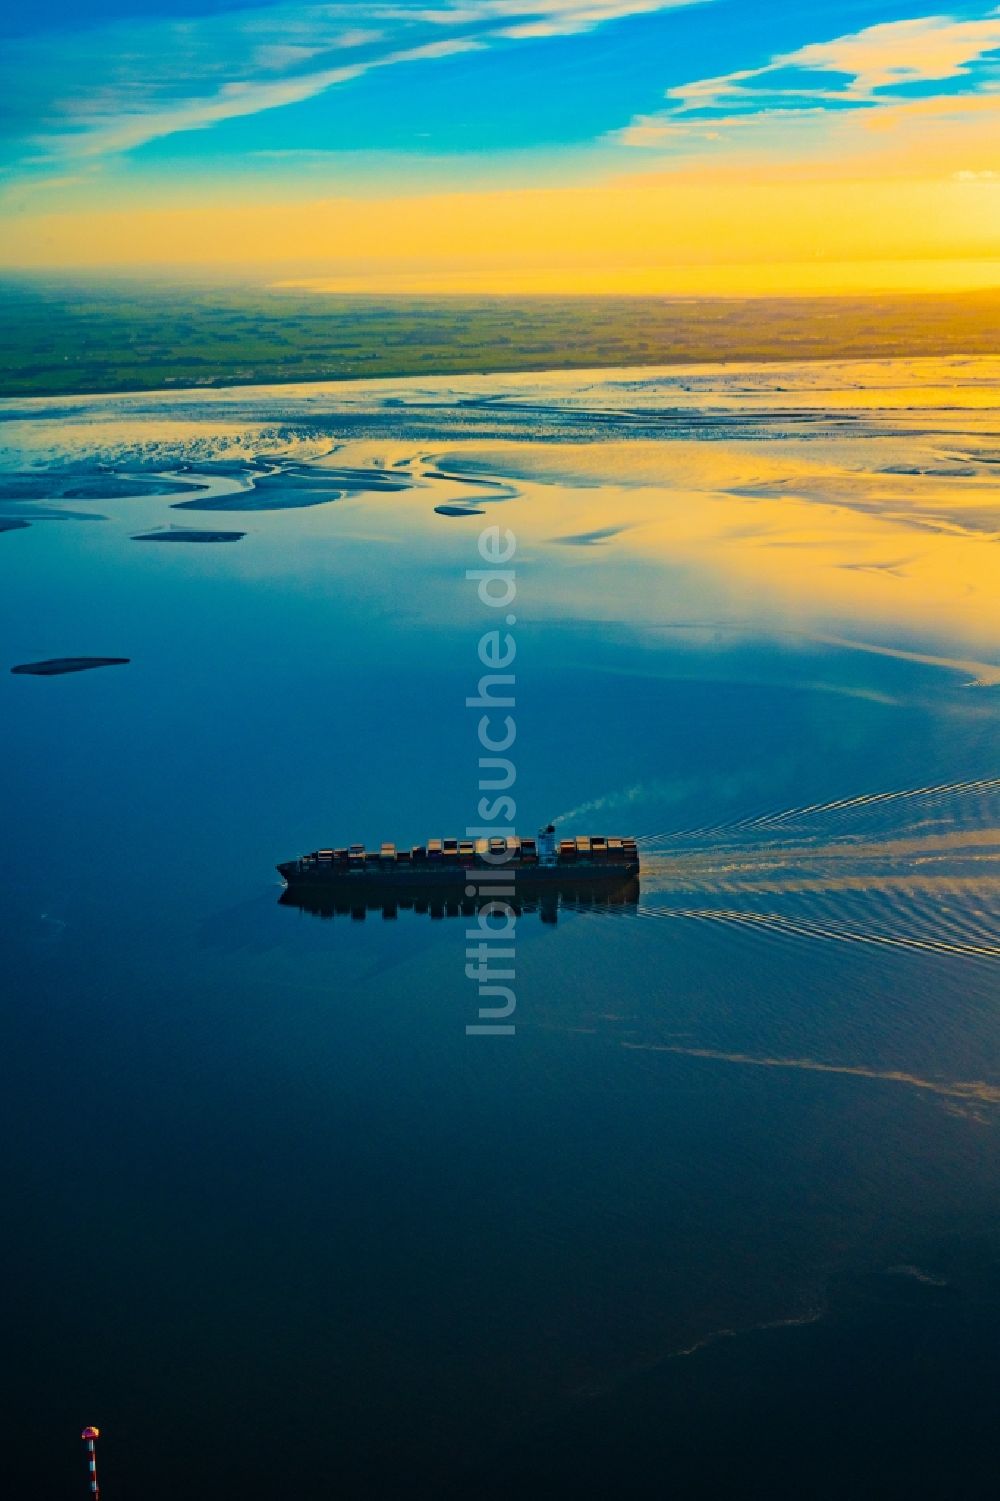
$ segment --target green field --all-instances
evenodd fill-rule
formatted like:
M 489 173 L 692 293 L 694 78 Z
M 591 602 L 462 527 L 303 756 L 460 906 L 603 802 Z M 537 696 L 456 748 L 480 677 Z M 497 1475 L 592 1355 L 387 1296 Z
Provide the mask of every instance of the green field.
M 377 377 L 724 361 L 1000 353 L 1000 291 L 937 297 L 801 298 L 755 300 L 585 297 L 360 297 L 236 284 L 149 283 L 132 279 L 68 283 L 27 276 L 0 281 L 0 396 L 30 396 Z

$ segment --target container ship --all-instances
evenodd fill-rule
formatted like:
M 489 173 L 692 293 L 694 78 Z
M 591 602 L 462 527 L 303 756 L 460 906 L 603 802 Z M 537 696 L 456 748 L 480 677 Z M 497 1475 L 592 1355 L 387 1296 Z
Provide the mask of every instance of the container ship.
M 641 862 L 634 837 L 584 836 L 557 838 L 554 825 L 549 825 L 532 838 L 431 839 L 407 850 L 385 842 L 376 851 L 357 845 L 317 850 L 276 867 L 290 891 L 321 888 L 333 891 L 421 891 L 431 888 L 461 888 L 467 896 L 491 887 L 513 887 L 518 894 L 538 890 L 614 887 L 637 879 Z

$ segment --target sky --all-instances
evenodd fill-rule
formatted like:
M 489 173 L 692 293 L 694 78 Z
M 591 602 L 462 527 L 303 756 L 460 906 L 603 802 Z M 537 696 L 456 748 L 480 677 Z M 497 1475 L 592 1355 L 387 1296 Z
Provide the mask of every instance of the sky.
M 908 0 L 429 0 L 279 4 L 226 0 L 46 0 L 4 9 L 0 55 L 0 266 L 234 272 L 325 289 L 359 291 L 766 293 L 951 290 L 1000 285 L 1000 7 L 973 3 L 935 12 Z

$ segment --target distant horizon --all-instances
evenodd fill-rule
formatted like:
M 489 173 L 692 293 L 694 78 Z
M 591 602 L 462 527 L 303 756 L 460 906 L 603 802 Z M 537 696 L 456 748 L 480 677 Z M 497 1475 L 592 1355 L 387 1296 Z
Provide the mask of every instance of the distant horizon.
M 268 290 L 309 292 L 319 296 L 465 297 L 696 298 L 736 301 L 749 300 L 912 296 L 955 297 L 1000 291 L 1000 259 L 961 261 L 929 257 L 895 262 L 741 263 L 620 268 L 613 273 L 582 268 L 505 271 L 421 272 L 326 268 L 311 261 L 307 269 L 294 260 L 93 260 L 64 261 L 37 256 L 32 260 L 0 261 L 0 277 L 33 276 L 73 281 L 108 277 L 185 282 L 193 280 L 256 285 Z
M 380 299 L 454 301 L 488 298 L 498 300 L 635 301 L 718 302 L 731 303 L 905 300 L 943 301 L 1000 296 L 1000 268 L 994 279 L 956 287 L 896 286 L 887 283 L 845 288 L 763 288 L 753 291 L 664 288 L 657 290 L 559 288 L 555 286 L 517 289 L 487 282 L 477 287 L 432 287 L 397 284 L 347 285 L 349 279 L 321 273 L 288 275 L 287 268 L 244 265 L 222 266 L 216 263 L 116 264 L 109 262 L 101 265 L 63 264 L 58 265 L 0 264 L 0 283 L 25 279 L 63 286 L 126 283 L 146 285 L 250 288 L 269 293 L 291 292 L 356 301 Z

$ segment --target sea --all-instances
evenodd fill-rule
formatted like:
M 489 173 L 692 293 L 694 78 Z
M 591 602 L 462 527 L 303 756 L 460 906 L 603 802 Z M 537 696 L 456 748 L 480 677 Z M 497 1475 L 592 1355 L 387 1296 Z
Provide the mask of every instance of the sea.
M 1000 360 L 952 358 L 585 371 L 6 400 L 0 406 L 0 759 L 3 812 L 5 1467 L 10 1493 L 46 1501 L 88 1494 L 81 1428 L 94 1423 L 105 1499 L 460 1496 L 975 1497 L 995 1496 L 1000 1272 Z M 285 893 L 275 865 L 316 848 L 539 829 L 553 819 L 560 834 L 635 835 L 643 859 L 638 892 L 520 907 L 502 920 L 421 901 L 314 912 Z M 499 955 L 505 1026 L 483 1032 L 475 945 Z

